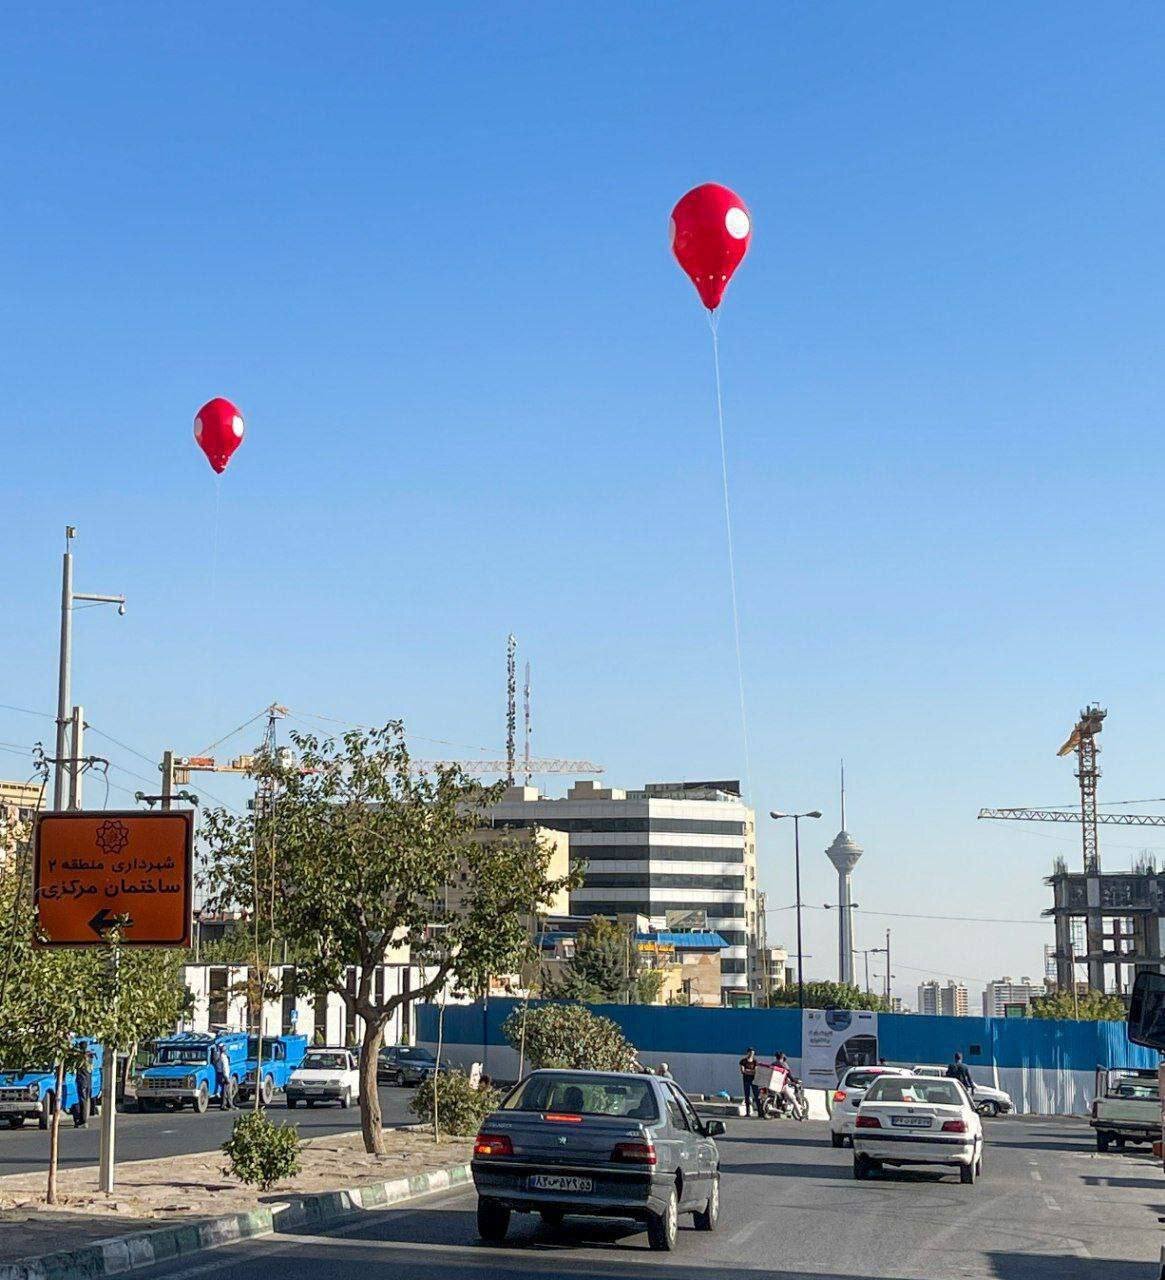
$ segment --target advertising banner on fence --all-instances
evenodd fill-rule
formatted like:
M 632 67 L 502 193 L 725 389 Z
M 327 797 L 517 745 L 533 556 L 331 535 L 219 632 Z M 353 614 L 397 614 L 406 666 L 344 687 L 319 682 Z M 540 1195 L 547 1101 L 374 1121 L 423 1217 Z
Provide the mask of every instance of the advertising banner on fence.
M 801 1074 L 806 1088 L 835 1089 L 843 1073 L 851 1066 L 876 1064 L 878 1060 L 877 1031 L 877 1013 L 872 1011 L 835 1009 L 823 1010 L 807 1009 L 803 1012 Z

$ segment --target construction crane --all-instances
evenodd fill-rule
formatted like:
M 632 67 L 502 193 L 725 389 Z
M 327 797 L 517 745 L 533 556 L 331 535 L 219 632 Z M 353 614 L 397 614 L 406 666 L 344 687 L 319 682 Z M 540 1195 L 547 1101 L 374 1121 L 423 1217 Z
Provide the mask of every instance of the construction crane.
M 467 775 L 480 776 L 494 774 L 512 777 L 510 760 L 451 760 L 414 760 L 410 763 L 416 771 L 433 772 L 441 768 L 458 767 Z M 603 774 L 604 767 L 586 760 L 550 759 L 528 757 L 524 762 L 527 780 L 533 775 L 556 774 Z
M 1104 992 L 1104 915 L 1100 903 L 1100 859 L 1097 828 L 1099 824 L 1165 826 L 1165 815 L 1117 814 L 1099 814 L 1097 808 L 1097 785 L 1100 773 L 1097 763 L 1099 748 L 1095 738 L 1102 730 L 1107 711 L 1095 703 L 1083 708 L 1068 738 L 1056 754 L 1062 757 L 1075 752 L 1081 799 L 1079 811 L 1029 808 L 999 809 L 981 809 L 978 818 L 1029 821 L 1074 822 L 1081 824 L 1084 873 L 1089 886 L 1084 912 L 1086 939 L 1089 987 Z M 1074 984 L 1075 955 L 1066 953 L 1062 935 L 1070 922 L 1057 916 L 1057 940 L 1056 957 L 1062 973 Z M 1117 959 L 1117 979 L 1120 984 L 1120 963 Z
M 254 771 L 257 753 L 246 753 L 220 762 L 213 755 L 175 756 L 173 768 L 173 781 L 176 786 L 189 784 L 191 772 L 203 772 L 249 774 Z M 290 713 L 287 707 L 273 703 L 263 712 L 267 717 L 267 726 L 260 749 L 261 753 L 274 756 L 278 751 L 276 734 L 278 720 Z M 257 786 L 256 807 L 261 809 L 265 794 L 273 784 L 268 780 L 261 779 Z M 290 760 L 290 748 L 282 748 L 285 753 Z

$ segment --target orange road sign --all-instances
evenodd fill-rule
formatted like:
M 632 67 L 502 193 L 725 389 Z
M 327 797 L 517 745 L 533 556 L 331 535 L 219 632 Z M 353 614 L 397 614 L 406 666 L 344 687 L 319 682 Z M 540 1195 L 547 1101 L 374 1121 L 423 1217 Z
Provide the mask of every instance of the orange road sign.
M 39 946 L 97 946 L 120 923 L 122 945 L 184 947 L 190 946 L 193 892 L 193 811 L 173 810 L 160 812 L 114 811 L 39 813 L 36 822 L 34 844 L 34 887 Z

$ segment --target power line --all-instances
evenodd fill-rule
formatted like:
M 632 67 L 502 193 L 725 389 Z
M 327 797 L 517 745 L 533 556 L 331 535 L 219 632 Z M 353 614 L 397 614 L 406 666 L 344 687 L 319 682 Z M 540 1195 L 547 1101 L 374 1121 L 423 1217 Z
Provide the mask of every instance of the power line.
M 888 912 L 854 906 L 853 910 L 865 915 L 882 917 L 976 923 L 1011 924 L 1051 924 L 1050 920 L 1008 917 L 1004 918 L 976 917 L 919 913 Z M 767 909 L 767 913 L 791 911 L 796 909 L 796 903 L 791 905 Z M 802 902 L 802 910 L 825 910 L 826 908 Z

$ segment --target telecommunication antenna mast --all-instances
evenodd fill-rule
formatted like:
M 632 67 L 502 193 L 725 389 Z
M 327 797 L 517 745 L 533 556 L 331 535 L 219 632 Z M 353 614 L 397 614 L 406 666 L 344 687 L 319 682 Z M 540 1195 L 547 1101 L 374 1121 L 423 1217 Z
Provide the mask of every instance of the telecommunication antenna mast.
M 507 785 L 512 787 L 514 783 L 516 748 L 516 636 L 511 632 L 507 639 L 507 737 L 506 741 L 507 777 Z
M 525 785 L 529 785 L 532 777 L 531 760 L 531 673 L 529 660 L 525 665 L 524 698 L 524 720 L 525 724 L 524 747 L 524 769 Z

